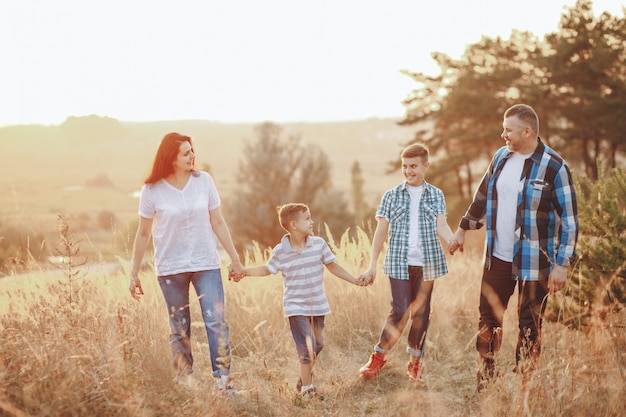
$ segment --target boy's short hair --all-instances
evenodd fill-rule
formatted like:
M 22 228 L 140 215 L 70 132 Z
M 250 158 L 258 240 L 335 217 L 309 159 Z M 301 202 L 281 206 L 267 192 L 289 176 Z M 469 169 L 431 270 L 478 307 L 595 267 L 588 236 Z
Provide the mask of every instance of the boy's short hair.
M 309 207 L 305 204 L 301 203 L 289 203 L 281 206 L 275 207 L 278 213 L 279 221 L 282 227 L 288 232 L 288 225 L 290 221 L 294 220 L 297 214 L 303 212 L 309 211 Z
M 421 158 L 423 162 L 428 162 L 429 155 L 429 151 L 427 147 L 422 143 L 417 143 L 408 146 L 403 150 L 401 154 L 401 158 L 413 158 L 417 157 Z

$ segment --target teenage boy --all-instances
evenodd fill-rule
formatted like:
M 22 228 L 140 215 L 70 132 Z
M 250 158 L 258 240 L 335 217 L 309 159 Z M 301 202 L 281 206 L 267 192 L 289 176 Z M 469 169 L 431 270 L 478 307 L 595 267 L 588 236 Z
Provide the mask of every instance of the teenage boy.
M 315 390 L 312 380 L 312 371 L 318 356 L 324 345 L 323 329 L 325 316 L 331 312 L 324 288 L 324 266 L 337 277 L 356 285 L 367 285 L 363 280 L 359 281 L 342 267 L 335 262 L 336 258 L 323 238 L 313 235 L 313 222 L 308 206 L 300 203 L 290 203 L 277 208 L 280 224 L 287 233 L 273 249 L 272 254 L 266 265 L 245 268 L 243 275 L 231 275 L 233 281 L 238 281 L 245 276 L 265 276 L 282 272 L 284 283 L 283 308 L 285 317 L 288 318 L 300 363 L 300 378 L 296 386 L 302 395 L 312 398 L 324 399 Z
M 406 374 L 410 381 L 421 381 L 420 370 L 420 361 L 424 354 L 424 343 L 429 323 L 431 310 L 430 303 L 435 279 L 448 273 L 445 256 L 439 237 L 448 243 L 453 235 L 446 219 L 446 206 L 443 192 L 425 181 L 425 175 L 429 167 L 429 151 L 423 144 L 412 144 L 401 152 L 402 171 L 406 181 L 384 193 L 376 214 L 377 225 L 372 243 L 369 269 L 359 277 L 371 284 L 375 278 L 379 255 L 387 238 L 388 243 L 382 271 L 388 276 L 391 290 L 391 310 L 368 362 L 360 370 L 361 376 L 367 379 L 375 377 L 386 363 L 385 356 L 396 344 L 409 321 L 408 346 L 409 360 Z

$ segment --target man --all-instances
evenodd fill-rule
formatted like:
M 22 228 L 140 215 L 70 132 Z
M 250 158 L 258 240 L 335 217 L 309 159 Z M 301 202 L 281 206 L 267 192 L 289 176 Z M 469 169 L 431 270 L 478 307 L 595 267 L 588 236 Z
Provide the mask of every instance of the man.
M 512 293 L 517 285 L 519 330 L 516 352 L 516 371 L 524 373 L 535 369 L 540 354 L 542 317 L 546 306 L 545 298 L 565 287 L 570 259 L 574 254 L 578 231 L 576 195 L 569 168 L 561 156 L 544 144 L 539 136 L 539 121 L 536 112 L 528 105 L 518 104 L 509 108 L 504 114 L 502 138 L 506 144 L 496 152 L 450 244 L 450 253 L 463 249 L 465 231 L 480 229 L 483 225 L 481 219 L 486 216 L 486 255 L 481 285 L 479 329 L 476 346 L 481 361 L 477 375 L 479 392 L 493 378 L 495 371 L 495 358 L 500 348 L 503 316 Z

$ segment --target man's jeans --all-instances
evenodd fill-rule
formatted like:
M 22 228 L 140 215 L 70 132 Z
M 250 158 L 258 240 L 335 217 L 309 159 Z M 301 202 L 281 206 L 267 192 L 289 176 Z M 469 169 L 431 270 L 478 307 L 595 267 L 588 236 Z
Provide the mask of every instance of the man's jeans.
M 208 339 L 213 376 L 229 375 L 231 357 L 228 326 L 225 320 L 224 307 L 224 292 L 220 269 L 183 273 L 166 276 L 159 276 L 158 281 L 164 297 L 169 315 L 170 335 L 169 339 L 174 365 L 178 373 L 193 373 L 193 359 L 190 342 L 191 332 L 191 321 L 189 304 L 190 284 L 193 285 L 199 301 Z
M 546 306 L 547 286 L 547 280 L 535 281 L 517 281 L 513 279 L 511 262 L 506 262 L 494 257 L 490 269 L 484 269 L 481 285 L 481 291 L 479 309 L 480 314 L 478 335 L 476 345 L 477 350 L 482 360 L 493 360 L 499 351 L 502 340 L 502 333 L 503 317 L 510 298 L 516 286 L 518 287 L 518 317 L 519 321 L 518 340 L 516 351 L 516 362 L 519 366 L 521 360 L 531 360 L 527 365 L 533 366 L 540 354 L 541 346 L 540 337 L 543 314 Z

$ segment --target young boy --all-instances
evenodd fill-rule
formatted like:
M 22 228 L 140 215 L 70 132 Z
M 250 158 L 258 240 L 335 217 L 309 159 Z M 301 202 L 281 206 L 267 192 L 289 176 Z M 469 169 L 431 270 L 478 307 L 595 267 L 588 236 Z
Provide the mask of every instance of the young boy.
M 407 351 L 410 356 L 406 374 L 410 381 L 421 381 L 420 371 L 420 360 L 424 353 L 424 343 L 430 318 L 430 303 L 435 279 L 448 273 L 446 261 L 438 236 L 450 243 L 453 235 L 446 219 L 446 206 L 443 192 L 425 181 L 424 177 L 429 167 L 427 148 L 421 144 L 412 144 L 401 152 L 402 170 L 405 180 L 402 184 L 385 192 L 376 214 L 377 224 L 372 243 L 370 265 L 368 270 L 359 277 L 372 283 L 376 275 L 376 267 L 385 239 L 390 236 L 382 272 L 388 275 L 391 289 L 391 310 L 369 361 L 360 370 L 361 376 L 368 379 L 377 375 L 386 362 L 385 356 L 395 345 L 410 319 Z
M 323 331 L 325 315 L 331 312 L 324 290 L 324 265 L 333 275 L 356 285 L 365 285 L 364 280 L 359 281 L 342 267 L 335 263 L 335 257 L 325 240 L 313 234 L 313 222 L 308 206 L 300 203 L 290 203 L 277 208 L 280 224 L 287 233 L 273 250 L 271 256 L 266 265 L 245 268 L 243 275 L 231 275 L 232 279 L 237 282 L 245 276 L 265 276 L 282 271 L 284 282 L 284 293 L 283 302 L 284 314 L 289 321 L 300 363 L 300 378 L 296 388 L 304 395 L 314 398 L 323 399 L 315 390 L 312 381 L 312 372 L 316 359 L 324 345 Z

